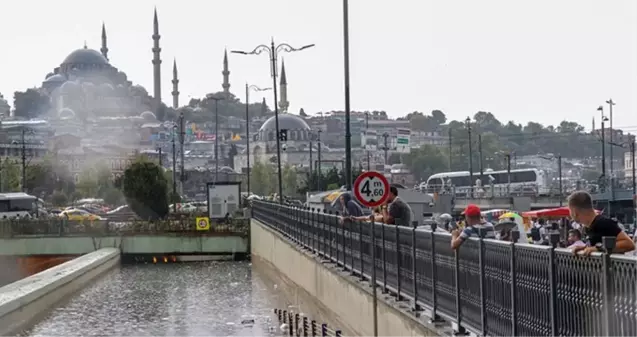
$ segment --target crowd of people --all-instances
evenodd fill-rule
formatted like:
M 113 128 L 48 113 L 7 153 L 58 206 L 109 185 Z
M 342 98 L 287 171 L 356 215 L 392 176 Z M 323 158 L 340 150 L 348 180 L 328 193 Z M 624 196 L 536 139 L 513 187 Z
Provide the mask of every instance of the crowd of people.
M 610 218 L 595 211 L 591 195 L 585 191 L 576 191 L 569 196 L 568 203 L 571 218 L 549 223 L 544 219 L 533 219 L 529 233 L 514 226 L 497 226 L 485 220 L 478 206 L 471 204 L 466 207 L 458 221 L 454 221 L 450 215 L 446 214 L 439 218 L 436 230 L 452 233 L 451 248 L 458 249 L 469 237 L 478 237 L 482 234 L 484 238 L 512 241 L 516 238 L 518 243 L 531 243 L 541 245 L 550 245 L 550 233 L 560 233 L 560 239 L 557 246 L 570 249 L 575 253 L 589 255 L 593 252 L 600 252 L 607 251 L 602 238 L 609 237 L 616 239 L 612 253 L 627 253 L 635 251 L 635 242 L 626 232 L 620 219 Z M 387 201 L 373 211 L 372 215 L 364 215 L 363 208 L 346 192 L 340 198 L 342 214 L 341 221 L 372 221 L 404 226 L 412 226 L 413 213 L 409 205 L 400 198 L 396 187 L 391 187 Z M 513 235 L 517 229 L 519 235 Z

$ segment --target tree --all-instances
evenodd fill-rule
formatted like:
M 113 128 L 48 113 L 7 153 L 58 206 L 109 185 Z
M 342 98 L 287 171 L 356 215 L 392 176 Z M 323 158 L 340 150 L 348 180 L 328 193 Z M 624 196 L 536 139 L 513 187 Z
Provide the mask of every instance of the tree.
M 154 220 L 165 217 L 168 213 L 168 190 L 167 181 L 161 168 L 153 162 L 147 161 L 142 159 L 138 159 L 125 170 L 123 180 L 123 193 L 129 206 L 140 218 L 145 219 Z
M 87 168 L 81 172 L 79 177 L 79 181 L 76 187 L 77 191 L 84 197 L 89 198 L 93 198 L 98 197 L 99 188 L 96 173 L 94 168 Z
M 20 166 L 16 160 L 5 158 L 1 165 L 0 170 L 0 184 L 2 192 L 16 192 L 20 190 L 21 180 L 21 170 Z
M 51 199 L 51 201 L 54 206 L 66 206 L 68 203 L 68 198 L 64 192 L 60 191 L 56 191 L 52 194 Z
M 298 186 L 297 173 L 295 168 L 289 165 L 285 165 L 282 170 L 283 190 L 284 195 L 287 196 L 296 195 L 298 191 Z
M 251 172 L 251 180 L 252 178 L 251 187 L 253 194 L 264 196 L 269 195 L 275 192 L 275 187 L 277 183 L 276 173 L 271 164 L 258 162 L 252 165 Z
M 17 91 L 14 94 L 14 110 L 15 116 L 27 119 L 35 118 L 39 116 L 50 108 L 50 99 L 45 95 L 36 89 L 30 88 L 23 92 Z
M 411 152 L 403 158 L 405 164 L 410 170 L 416 180 L 422 181 L 431 175 L 438 172 L 443 172 L 448 170 L 448 158 L 442 153 L 441 148 L 431 145 L 424 145 L 417 149 L 411 149 Z
M 299 116 L 303 117 L 304 118 L 308 117 L 308 116 L 305 112 L 303 108 L 302 107 L 299 111 Z

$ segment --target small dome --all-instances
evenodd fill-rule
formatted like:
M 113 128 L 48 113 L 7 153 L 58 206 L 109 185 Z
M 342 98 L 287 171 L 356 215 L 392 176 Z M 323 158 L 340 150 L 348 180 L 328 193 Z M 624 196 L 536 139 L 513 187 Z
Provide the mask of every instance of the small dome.
M 285 113 L 278 115 L 279 123 L 279 129 L 296 130 L 310 130 L 309 125 L 305 121 L 305 120 L 298 116 Z M 276 125 L 275 116 L 268 118 L 261 127 L 259 131 L 265 131 L 276 130 Z
M 67 81 L 67 80 L 63 75 L 59 74 L 56 74 L 46 78 L 48 79 L 46 79 L 43 83 L 47 84 L 58 83 L 62 83 Z
M 108 62 L 104 56 L 99 52 L 93 49 L 83 48 L 74 51 L 67 56 L 62 63 L 62 65 L 108 65 Z
M 52 72 L 50 72 L 46 75 L 45 80 L 54 75 L 54 73 Z
M 71 81 L 65 81 L 60 88 L 62 94 L 67 94 L 75 92 L 75 90 L 77 90 L 79 86 L 77 82 Z
M 68 108 L 64 108 L 58 111 L 58 118 L 63 119 L 70 119 L 75 118 L 75 114 L 74 111 Z
M 156 117 L 154 113 L 150 111 L 145 111 L 140 114 L 140 117 L 146 120 L 156 120 Z
M 232 167 L 225 166 L 220 168 L 219 167 L 219 172 L 222 173 L 235 173 L 234 169 L 230 168 Z

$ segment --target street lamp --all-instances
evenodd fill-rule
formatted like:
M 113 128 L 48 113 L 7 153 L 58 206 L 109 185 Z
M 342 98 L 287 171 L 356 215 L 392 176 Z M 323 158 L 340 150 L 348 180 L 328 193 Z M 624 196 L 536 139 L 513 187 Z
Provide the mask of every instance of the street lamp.
M 345 135 L 345 183 L 347 191 L 352 191 L 352 165 L 351 142 L 351 130 L 350 121 L 351 117 L 350 100 L 350 85 L 349 62 L 349 39 L 348 0 L 343 0 L 343 23 L 344 49 L 344 85 L 345 107 L 345 122 L 346 126 Z M 374 295 L 377 293 L 374 289 Z
M 384 132 L 382 136 L 384 139 L 384 144 L 383 148 L 384 152 L 384 165 L 388 165 L 388 153 L 389 147 L 388 142 L 389 134 L 386 132 Z
M 218 127 L 218 116 L 219 118 L 218 109 L 218 101 L 223 100 L 223 98 L 219 98 L 212 96 L 214 95 L 209 95 L 208 94 L 207 99 L 212 100 L 215 102 L 215 149 L 214 154 L 215 152 L 215 184 L 218 180 L 219 169 L 218 150 L 218 140 L 219 136 Z
M 21 131 L 21 136 L 19 144 L 21 145 L 21 168 L 22 173 L 21 190 L 26 193 L 26 170 L 27 166 L 26 155 L 26 138 L 25 140 L 26 133 L 30 133 L 28 134 L 33 135 L 36 133 L 32 130 L 28 130 L 24 128 Z M 18 144 L 18 142 L 13 140 L 12 144 Z
M 543 159 L 552 161 L 556 159 L 557 159 L 558 168 L 559 200 L 559 206 L 562 207 L 563 205 L 563 197 L 564 193 L 563 188 L 562 167 L 562 156 L 560 155 L 556 156 L 553 155 L 549 156 L 538 156 Z
M 601 129 L 602 161 L 602 177 L 605 178 L 606 176 L 606 171 L 605 144 L 605 122 L 608 121 L 608 118 L 604 116 L 603 110 L 603 106 L 599 106 L 596 111 L 600 111 L 601 117 Z
M 318 159 L 317 170 L 317 191 L 321 191 L 321 178 L 322 174 L 321 165 L 321 147 L 322 149 L 321 142 L 321 134 L 322 130 L 318 128 L 317 135 L 317 146 L 318 154 L 317 152 Z
M 250 85 L 246 82 L 245 89 L 246 87 L 245 96 L 246 94 L 245 103 L 246 133 L 247 162 L 247 190 L 248 196 L 250 193 L 250 177 L 251 173 L 250 168 L 250 140 L 249 129 L 250 125 L 249 118 L 249 95 L 250 91 L 260 92 L 264 91 L 271 90 L 271 88 L 261 88 L 255 85 Z
M 609 105 L 609 143 L 613 143 L 613 106 L 617 104 L 611 99 L 610 99 L 605 102 Z M 614 182 L 613 183 L 614 172 L 613 165 L 614 167 L 613 160 L 614 162 L 613 151 L 613 146 L 609 146 L 610 167 L 611 189 L 612 191 Z
M 469 156 L 469 164 L 470 186 L 470 193 L 472 197 L 473 195 L 473 189 L 474 185 L 473 176 L 472 152 L 472 147 L 471 126 L 471 121 L 470 117 L 465 118 L 465 123 L 467 130 L 468 134 Z
M 277 155 L 278 180 L 279 200 L 282 205 L 283 203 L 283 197 L 282 178 L 280 144 L 278 110 L 277 99 L 278 101 L 277 92 L 277 87 L 276 83 L 277 75 L 278 52 L 290 52 L 301 51 L 312 47 L 315 45 L 313 44 L 306 45 L 299 48 L 295 48 L 286 43 L 275 45 L 274 41 L 272 38 L 270 46 L 263 44 L 256 47 L 251 52 L 235 50 L 231 51 L 233 53 L 247 55 L 258 55 L 262 53 L 267 52 L 270 58 L 271 66 L 271 74 L 273 81 L 274 107 L 275 109 L 275 123 L 276 133 Z
M 176 188 L 177 190 L 176 181 L 176 146 L 175 141 L 177 130 L 177 125 L 173 123 L 173 127 L 172 146 L 172 178 L 173 182 L 172 190 L 173 194 L 171 198 L 171 202 L 173 202 L 173 212 L 176 213 L 177 211 L 177 207 L 175 197 L 177 193 Z

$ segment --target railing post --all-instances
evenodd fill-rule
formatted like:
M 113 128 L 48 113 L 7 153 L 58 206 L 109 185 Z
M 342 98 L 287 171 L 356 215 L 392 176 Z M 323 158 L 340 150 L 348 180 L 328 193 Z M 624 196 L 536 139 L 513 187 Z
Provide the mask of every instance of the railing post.
M 465 329 L 462 325 L 462 314 L 460 282 L 460 256 L 457 248 L 454 255 L 455 265 L 455 282 L 456 312 L 456 316 L 457 328 L 456 335 L 466 335 L 467 333 Z
M 335 336 L 339 337 L 343 335 L 342 334 L 341 330 L 336 330 L 335 332 Z
M 304 337 L 308 337 L 308 319 L 305 315 L 303 318 L 303 335 Z
M 616 237 L 603 237 L 602 239 L 604 250 L 602 257 L 603 261 L 604 276 L 603 281 L 603 293 L 604 309 L 603 330 L 604 336 L 612 336 L 611 327 L 611 320 L 613 316 L 614 304 L 614 282 L 613 277 L 611 255 L 616 245 Z M 592 333 L 587 331 L 586 333 Z
M 336 261 L 336 267 L 338 267 L 340 263 L 339 260 L 340 255 L 339 242 L 339 232 L 338 230 L 341 226 L 339 222 L 339 213 L 340 212 L 336 211 L 335 216 L 336 217 L 332 219 L 332 223 L 336 226 L 332 226 L 334 227 L 334 235 L 335 239 L 334 241 L 336 253 L 335 255 Z
M 354 245 L 354 241 L 353 234 L 355 226 L 360 222 L 357 220 L 351 222 L 349 228 L 349 235 L 350 241 L 349 239 L 350 257 L 350 275 L 355 275 L 355 265 L 354 248 L 353 250 Z
M 431 276 L 432 302 L 432 309 L 431 313 L 430 322 L 440 322 L 442 321 L 437 312 L 438 303 L 437 296 L 437 273 L 436 256 L 436 252 L 435 245 L 436 247 L 435 233 L 438 225 L 434 222 L 431 226 L 431 253 L 430 257 L 431 263 L 431 268 L 430 272 Z
M 316 254 L 317 252 L 317 247 L 316 242 L 317 244 L 317 239 L 315 235 L 315 227 L 316 229 L 315 222 L 315 208 L 312 207 L 310 211 L 309 218 L 310 216 L 311 239 L 310 237 L 313 253 Z
M 480 278 L 480 290 L 481 324 L 482 336 L 487 336 L 487 314 L 486 291 L 485 268 L 485 247 L 484 238 L 486 234 L 486 230 L 483 228 L 479 228 L 478 231 L 479 238 L 478 245 L 478 249 L 479 257 L 478 255 Z
M 386 225 L 382 223 L 381 228 L 381 238 L 382 244 L 381 257 L 382 261 L 383 281 L 383 285 L 382 292 L 385 294 L 389 293 L 388 292 L 387 283 L 386 252 L 386 242 L 385 233 Z
M 412 309 L 418 316 L 417 312 L 422 309 L 418 303 L 418 289 L 417 270 L 416 266 L 417 264 L 417 260 L 416 237 L 416 229 L 418 226 L 418 221 L 412 221 L 413 228 L 412 231 L 412 241 L 411 239 L 412 248 L 411 252 L 412 256 L 412 280 L 414 300 Z
M 327 324 L 325 323 L 324 322 L 321 326 L 321 336 L 324 337 L 328 336 L 327 333 Z
M 550 312 L 551 336 L 558 336 L 559 327 L 558 326 L 557 297 L 556 265 L 555 260 L 555 249 L 559 241 L 559 233 L 552 231 L 549 236 L 550 243 L 552 247 L 549 258 L 549 271 L 550 293 Z
M 317 324 L 315 320 L 312 320 L 311 323 L 311 336 L 316 337 L 317 335 Z
M 289 323 L 287 321 L 288 316 L 287 314 L 287 310 L 283 310 L 283 323 L 287 323 L 285 324 Z
M 323 213 L 319 213 L 320 215 L 320 223 L 321 229 L 320 240 L 319 245 L 322 241 L 322 250 L 320 246 L 319 247 L 320 252 L 324 258 L 327 256 L 327 252 L 326 233 L 326 225 L 325 221 L 327 210 L 323 209 Z
M 333 246 L 333 235 L 332 231 L 333 227 L 333 223 L 334 217 L 333 218 L 333 213 L 331 210 L 327 213 L 329 214 L 328 221 L 326 221 L 328 224 L 328 229 L 329 233 L 328 233 L 329 253 L 328 251 L 329 256 L 329 260 L 332 262 L 334 261 Z
M 365 281 L 364 270 L 363 249 L 363 224 L 359 222 L 359 252 L 360 272 L 360 277 L 361 281 Z
M 397 302 L 403 300 L 401 293 L 402 276 L 401 273 L 401 255 L 400 232 L 400 226 L 395 224 L 395 243 L 396 251 L 395 258 L 395 264 L 397 272 L 396 298 Z M 401 223 L 397 218 L 395 223 Z
M 378 312 L 377 293 L 376 262 L 376 256 L 375 223 L 372 222 L 371 227 L 371 250 L 370 254 L 372 263 L 371 264 L 372 271 L 371 272 L 371 278 L 370 283 L 372 287 L 373 325 L 374 336 L 378 336 Z
M 279 308 L 278 310 L 276 309 L 275 309 L 278 315 L 278 321 L 280 325 L 282 322 L 282 312 Z
M 515 243 L 517 242 L 519 238 L 521 233 L 515 229 L 512 233 L 513 237 L 513 243 L 511 246 L 510 273 L 511 283 L 510 295 L 511 297 L 511 321 L 512 327 L 511 332 L 511 336 L 518 336 L 517 323 L 517 298 L 516 265 L 516 247 Z
M 296 313 L 295 316 L 295 326 L 294 330 L 297 337 L 301 336 L 300 335 L 300 331 L 299 327 L 300 317 L 299 313 Z

